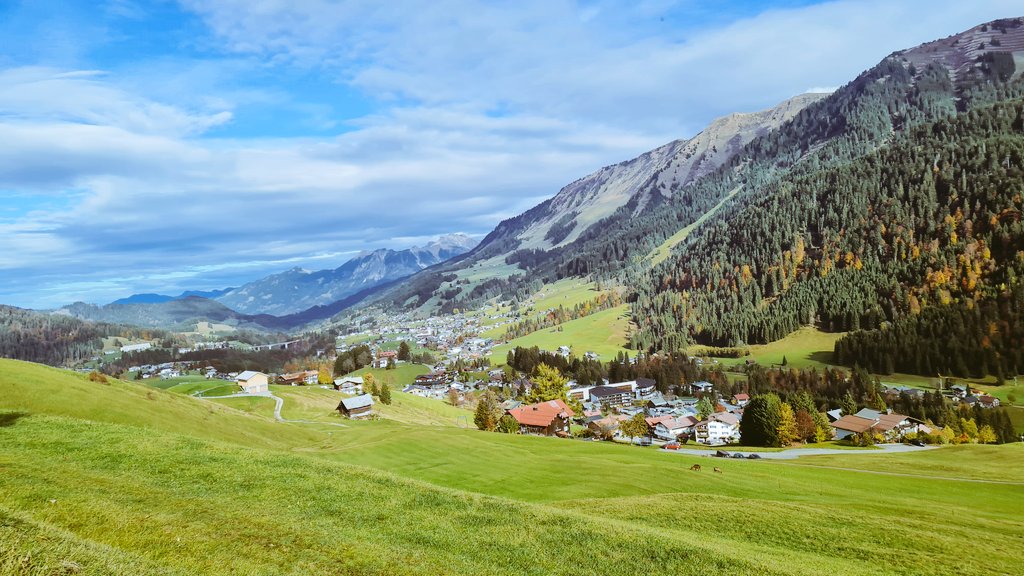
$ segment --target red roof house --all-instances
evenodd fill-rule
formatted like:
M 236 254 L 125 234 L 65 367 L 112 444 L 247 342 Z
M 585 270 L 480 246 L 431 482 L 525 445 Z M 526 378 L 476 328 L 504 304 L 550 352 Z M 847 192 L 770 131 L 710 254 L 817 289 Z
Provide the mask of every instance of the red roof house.
M 559 399 L 521 406 L 507 411 L 507 413 L 514 417 L 519 424 L 522 432 L 546 435 L 569 435 L 570 420 L 574 415 L 574 411 Z

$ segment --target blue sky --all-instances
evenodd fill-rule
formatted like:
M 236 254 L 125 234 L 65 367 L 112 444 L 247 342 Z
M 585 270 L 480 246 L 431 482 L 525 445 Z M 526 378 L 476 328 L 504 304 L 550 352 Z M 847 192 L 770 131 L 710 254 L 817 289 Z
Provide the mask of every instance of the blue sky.
M 130 294 L 228 287 L 291 267 L 333 268 L 358 251 L 384 247 L 403 248 L 451 231 L 483 236 L 496 224 L 555 194 L 560 187 L 602 166 L 624 160 L 675 138 L 690 137 L 718 115 L 766 108 L 798 93 L 840 85 L 893 51 L 955 33 L 987 20 L 1019 14 L 1018 2 L 852 1 L 722 2 L 707 0 L 473 2 L 460 0 L 368 2 L 317 0 L 0 1 L 0 290 L 0 303 L 43 309 L 79 300 L 102 303 Z

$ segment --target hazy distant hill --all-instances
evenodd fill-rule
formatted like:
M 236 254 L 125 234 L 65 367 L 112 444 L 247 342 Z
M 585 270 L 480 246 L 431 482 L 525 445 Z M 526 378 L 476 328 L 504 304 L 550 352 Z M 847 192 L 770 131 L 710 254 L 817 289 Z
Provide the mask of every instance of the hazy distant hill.
M 204 291 L 198 290 L 186 290 L 177 296 L 173 296 L 151 293 L 135 294 L 131 296 L 113 301 L 111 304 L 152 304 L 161 303 L 184 298 L 191 296 L 196 296 L 204 298 L 215 299 L 231 291 L 234 288 L 224 288 L 226 289 Z
M 221 303 L 244 314 L 270 314 L 280 316 L 301 312 L 315 306 L 325 306 L 347 298 L 355 294 L 409 275 L 467 252 L 477 243 L 464 234 L 450 234 L 422 246 L 399 251 L 383 249 L 361 254 L 334 270 L 310 271 L 296 268 L 248 283 L 216 298 Z

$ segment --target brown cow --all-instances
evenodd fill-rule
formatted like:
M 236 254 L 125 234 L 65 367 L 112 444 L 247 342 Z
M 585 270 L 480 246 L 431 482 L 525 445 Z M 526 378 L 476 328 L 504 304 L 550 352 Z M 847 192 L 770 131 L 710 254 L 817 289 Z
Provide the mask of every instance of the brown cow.
M 716 467 L 714 467 L 713 471 L 716 473 L 722 473 L 722 470 L 720 468 Z
M 695 471 L 701 471 L 701 465 L 699 464 L 695 464 L 690 467 L 690 470 Z

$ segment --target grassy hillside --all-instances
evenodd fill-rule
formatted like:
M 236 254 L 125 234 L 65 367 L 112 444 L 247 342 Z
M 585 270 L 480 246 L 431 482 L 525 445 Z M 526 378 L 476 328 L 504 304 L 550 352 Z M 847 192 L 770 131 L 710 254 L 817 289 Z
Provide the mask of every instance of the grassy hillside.
M 89 381 L 84 375 L 30 363 L 0 359 L 0 408 L 30 414 L 41 413 L 100 422 L 108 422 L 184 434 L 214 440 L 221 440 L 253 447 L 282 449 L 299 443 L 316 441 L 318 436 L 299 427 L 285 427 L 265 418 L 258 418 L 209 402 L 204 402 L 181 394 L 152 388 L 141 383 L 119 381 L 111 378 L 106 384 Z
M 797 368 L 834 366 L 832 356 L 835 343 L 844 334 L 823 332 L 813 327 L 804 327 L 781 339 L 768 344 L 748 346 L 751 355 L 740 358 L 721 358 L 720 362 L 724 365 L 740 364 L 750 359 L 766 366 L 780 365 L 785 357 L 788 366 Z M 695 355 L 702 355 L 708 347 L 700 346 L 691 346 L 688 352 Z
M 1021 446 L 968 446 L 911 454 L 856 454 L 783 462 L 715 461 L 724 473 L 688 471 L 689 464 L 710 460 L 627 446 L 505 435 L 398 421 L 349 422 L 346 428 L 280 424 L 216 404 L 131 383 L 94 384 L 79 375 L 22 363 L 0 362 L 0 573 L 291 574 L 579 574 L 703 574 L 708 572 L 774 574 L 1012 574 L 1024 559 L 1023 485 L 951 481 L 951 476 L 1001 480 L 1020 478 Z M 319 389 L 279 387 L 287 418 L 315 419 L 333 406 L 336 392 Z M 396 395 L 395 411 L 440 413 L 451 408 L 439 402 Z M 959 554 L 963 542 L 975 542 L 978 554 Z
M 563 345 L 571 345 L 576 353 L 580 355 L 588 351 L 596 352 L 605 360 L 611 359 L 620 351 L 630 352 L 625 349 L 630 328 L 629 305 L 623 305 L 564 323 L 558 326 L 537 331 L 495 347 L 491 354 L 492 363 L 503 364 L 508 351 L 518 346 L 527 347 L 537 346 L 543 349 L 552 351 Z

